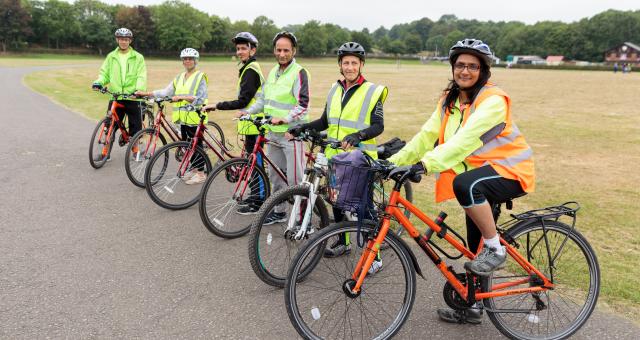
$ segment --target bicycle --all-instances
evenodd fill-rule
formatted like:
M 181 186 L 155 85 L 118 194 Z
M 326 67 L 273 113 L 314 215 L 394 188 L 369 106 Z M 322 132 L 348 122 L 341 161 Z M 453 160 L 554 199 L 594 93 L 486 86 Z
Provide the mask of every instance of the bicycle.
M 174 125 L 168 122 L 164 113 L 165 102 L 172 102 L 171 97 L 161 97 L 150 99 L 156 104 L 158 109 L 155 117 L 149 127 L 140 131 L 132 137 L 132 141 L 128 146 L 125 155 L 125 170 L 130 181 L 135 185 L 142 188 L 145 188 L 144 174 L 147 164 L 157 149 L 162 147 L 167 144 L 167 135 L 171 142 L 176 142 L 181 140 L 181 133 L 176 129 Z M 217 145 L 216 140 L 222 145 L 227 145 L 225 139 L 224 133 L 221 127 L 212 121 L 207 122 L 207 130 L 203 135 L 205 139 L 209 139 L 209 145 Z
M 467 249 L 464 239 L 445 223 L 446 214 L 442 211 L 435 221 L 398 194 L 402 183 L 410 179 L 419 180 L 414 174 L 406 173 L 393 178 L 394 186 L 389 203 L 385 206 L 380 224 L 366 221 L 360 226 L 355 222 L 339 223 L 322 230 L 300 250 L 292 262 L 285 286 L 285 302 L 289 318 L 298 333 L 308 339 L 339 337 L 388 339 L 397 333 L 407 319 L 415 299 L 417 273 L 422 276 L 416 257 L 405 242 L 389 231 L 390 219 L 397 219 L 446 279 L 443 294 L 445 302 L 452 308 L 459 310 L 465 309 L 481 301 L 492 322 L 501 333 L 512 339 L 564 339 L 576 332 L 586 321 L 596 305 L 600 283 L 600 274 L 596 255 L 587 241 L 576 229 L 576 213 L 580 206 L 575 202 L 533 210 L 518 214 L 499 226 L 498 232 L 508 255 L 505 267 L 485 279 L 465 272 L 457 272 L 440 257 L 439 252 L 452 259 L 463 257 L 473 259 L 476 255 Z M 311 269 L 307 264 L 312 262 L 317 251 L 324 248 L 327 240 L 341 233 L 353 233 L 363 238 L 365 244 L 353 248 L 349 255 L 333 259 L 321 258 Z M 367 270 L 377 255 L 379 245 L 384 241 L 389 242 L 389 249 L 380 254 L 385 264 L 382 271 L 369 276 Z M 424 235 L 400 212 L 399 206 L 407 207 L 414 215 L 428 226 Z M 454 257 L 435 245 L 432 239 L 433 234 L 461 253 Z M 379 166 L 370 171 L 386 175 L 392 167 Z M 496 203 L 494 213 L 499 216 L 501 204 L 509 202 Z M 570 220 L 569 224 L 562 223 L 561 218 Z
M 197 203 L 201 194 L 199 185 L 189 185 L 187 182 L 194 173 L 202 170 L 207 176 L 213 172 L 212 158 L 216 164 L 234 157 L 222 142 L 208 128 L 209 124 L 204 124 L 206 115 L 202 113 L 201 108 L 188 105 L 182 108 L 198 113 L 200 120 L 194 136 L 191 140 L 175 142 L 164 146 L 152 155 L 145 170 L 144 177 L 145 188 L 152 201 L 164 208 L 172 210 L 185 209 Z M 201 140 L 202 148 L 198 145 Z M 217 132 L 217 125 L 213 125 Z
M 249 232 L 250 222 L 245 215 L 240 214 L 236 211 L 242 206 L 251 204 L 260 205 L 271 195 L 270 181 L 265 169 L 266 165 L 270 166 L 269 171 L 274 171 L 283 181 L 287 181 L 286 173 L 271 161 L 264 152 L 263 145 L 270 142 L 265 136 L 271 120 L 270 116 L 252 118 L 246 114 L 239 120 L 252 122 L 258 129 L 259 134 L 253 150 L 243 158 L 233 158 L 227 160 L 216 167 L 203 185 L 199 207 L 200 216 L 203 223 L 209 231 L 217 236 L 230 239 L 240 237 Z
M 322 150 L 328 147 L 336 149 L 341 148 L 341 142 L 335 141 L 327 141 L 327 134 L 320 134 L 313 130 L 306 130 L 294 139 L 310 143 L 310 154 L 314 156 L 314 149 L 320 148 L 305 171 L 303 180 L 299 185 L 291 186 L 274 193 L 264 202 L 250 226 L 248 248 L 250 263 L 255 274 L 264 282 L 270 285 L 281 288 L 285 285 L 286 275 L 292 258 L 313 233 L 327 226 L 331 222 L 326 204 L 327 189 L 328 161 Z M 281 208 L 285 205 L 285 212 L 288 217 L 286 221 L 269 225 L 265 225 L 266 218 L 275 211 L 276 206 Z M 384 189 L 384 182 L 376 181 L 373 185 L 373 201 L 381 203 L 388 200 L 388 194 Z M 410 183 L 406 182 L 403 189 L 411 202 L 412 190 Z M 308 265 L 313 266 L 325 252 L 319 251 Z M 406 209 L 404 217 L 410 218 L 410 212 Z M 354 216 L 347 212 L 346 218 L 351 220 Z M 403 228 L 396 228 L 398 237 Z M 380 150 L 379 154 L 385 151 Z
M 99 121 L 94 130 L 90 141 L 89 154 L 89 161 L 91 166 L 96 169 L 102 168 L 110 158 L 111 152 L 115 138 L 116 131 L 120 131 L 120 136 L 118 142 L 121 147 L 128 143 L 131 137 L 128 132 L 125 122 L 126 116 L 121 120 L 117 113 L 118 109 L 124 108 L 123 104 L 119 103 L 116 99 L 136 98 L 133 94 L 115 93 L 111 92 L 105 87 L 98 91 L 103 94 L 108 94 L 112 96 L 110 107 L 104 118 Z M 144 129 L 145 116 L 151 123 L 153 120 L 152 113 L 145 107 L 143 111 L 142 123 Z

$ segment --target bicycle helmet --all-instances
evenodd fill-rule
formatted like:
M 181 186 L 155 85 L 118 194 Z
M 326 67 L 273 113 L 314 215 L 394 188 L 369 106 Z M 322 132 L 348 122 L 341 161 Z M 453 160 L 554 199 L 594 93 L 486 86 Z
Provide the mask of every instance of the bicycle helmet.
M 181 51 L 180 56 L 181 59 L 187 57 L 196 58 L 194 59 L 199 59 L 199 52 L 196 50 L 192 48 L 186 48 Z
M 356 42 L 347 42 L 340 46 L 337 52 L 339 63 L 343 57 L 348 55 L 352 55 L 358 57 L 363 63 L 365 60 L 366 54 L 365 50 L 363 46 Z
M 115 37 L 122 37 L 133 38 L 133 35 L 132 31 L 127 28 L 123 28 L 120 28 L 115 31 Z
M 458 42 L 452 46 L 449 52 L 449 62 L 453 65 L 455 57 L 461 54 L 466 53 L 471 54 L 477 57 L 482 61 L 488 66 L 490 66 L 492 62 L 492 57 L 493 55 L 488 45 L 482 41 L 477 39 L 471 39 L 467 38 Z
M 258 46 L 258 40 L 254 35 L 249 32 L 241 32 L 237 34 L 230 40 L 235 44 L 242 43 L 249 43 L 251 46 L 256 47 Z
M 273 41 L 273 45 L 275 48 L 276 42 L 277 40 L 283 37 L 285 37 L 289 39 L 292 43 L 293 47 L 297 47 L 297 39 L 294 34 L 287 31 L 281 31 L 274 36 Z

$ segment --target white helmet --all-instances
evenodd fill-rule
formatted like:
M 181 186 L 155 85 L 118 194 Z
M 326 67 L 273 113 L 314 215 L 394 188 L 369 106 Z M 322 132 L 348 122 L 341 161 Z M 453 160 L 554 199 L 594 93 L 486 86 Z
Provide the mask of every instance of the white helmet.
M 123 28 L 120 28 L 115 31 L 115 37 L 124 37 L 133 38 L 133 34 L 132 31 L 127 28 Z
M 182 50 L 180 54 L 180 58 L 191 57 L 197 59 L 199 59 L 199 52 L 196 50 L 192 48 L 186 48 Z

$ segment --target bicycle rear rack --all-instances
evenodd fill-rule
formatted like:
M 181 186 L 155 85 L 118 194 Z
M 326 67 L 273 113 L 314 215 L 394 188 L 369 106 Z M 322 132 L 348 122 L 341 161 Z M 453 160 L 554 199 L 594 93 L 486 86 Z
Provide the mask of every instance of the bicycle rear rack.
M 571 201 L 563 204 L 562 205 L 552 206 L 540 209 L 531 210 L 523 213 L 517 214 L 512 214 L 511 216 L 516 219 L 520 220 L 537 219 L 547 219 L 552 218 L 556 219 L 562 216 L 562 215 L 566 215 L 575 219 L 576 213 L 580 208 L 580 206 L 576 201 Z

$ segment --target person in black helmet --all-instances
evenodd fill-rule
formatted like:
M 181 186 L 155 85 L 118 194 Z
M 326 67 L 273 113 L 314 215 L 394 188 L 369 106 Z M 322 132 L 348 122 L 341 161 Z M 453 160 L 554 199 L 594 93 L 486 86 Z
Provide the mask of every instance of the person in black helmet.
M 342 142 L 343 148 L 357 147 L 373 158 L 377 158 L 377 150 L 375 138 L 384 131 L 383 106 L 389 91 L 385 86 L 368 82 L 362 74 L 366 56 L 365 49 L 358 42 L 347 42 L 340 46 L 337 53 L 339 70 L 343 78 L 334 83 L 328 95 L 324 111 L 321 117 L 314 121 L 289 129 L 289 133 L 295 136 L 306 129 L 318 131 L 328 130 L 328 139 Z M 350 253 L 351 247 L 348 235 L 344 234 L 333 244 L 328 246 L 325 252 L 325 257 L 337 257 Z M 379 257 L 368 270 L 372 274 L 382 269 L 382 261 Z M 341 151 L 327 147 L 324 152 L 329 159 Z M 343 212 L 334 208 L 334 217 L 336 222 L 342 221 Z M 365 117 L 359 117 L 362 113 Z

